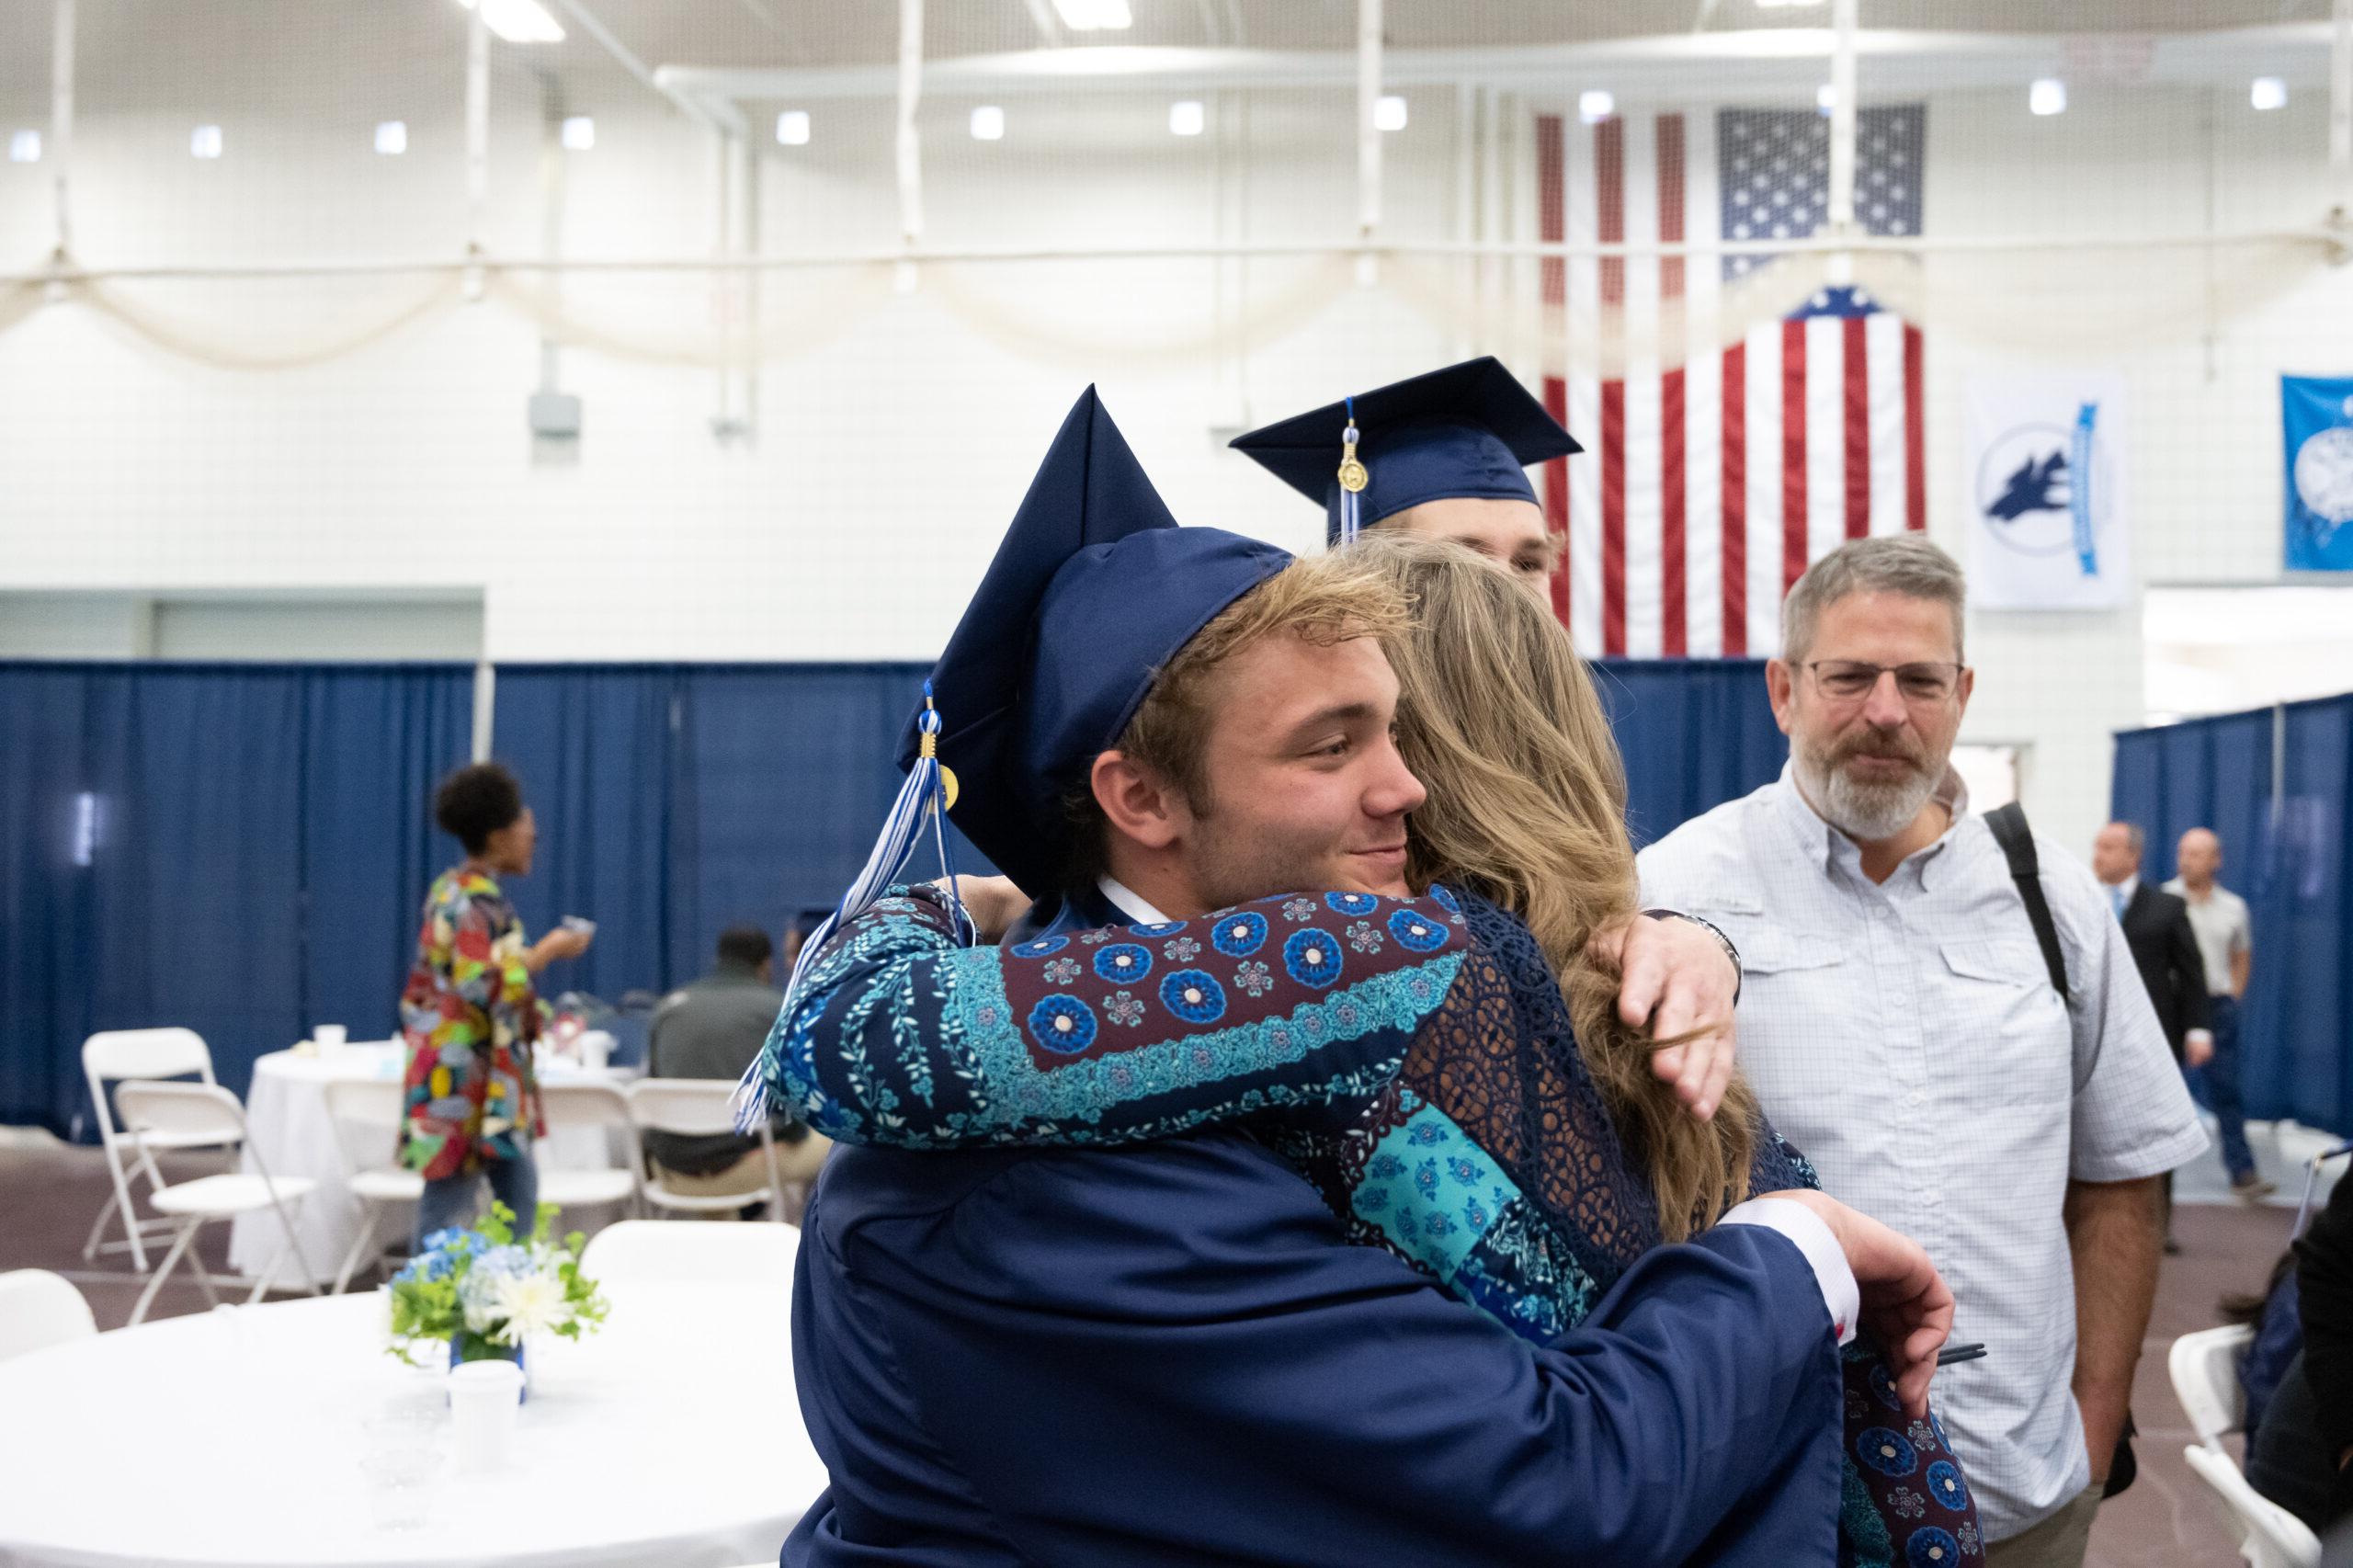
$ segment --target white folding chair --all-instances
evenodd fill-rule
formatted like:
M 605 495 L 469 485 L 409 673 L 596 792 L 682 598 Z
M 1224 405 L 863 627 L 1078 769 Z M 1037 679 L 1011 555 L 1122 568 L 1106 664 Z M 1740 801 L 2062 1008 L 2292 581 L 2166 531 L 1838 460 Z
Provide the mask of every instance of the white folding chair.
M 101 1031 L 85 1040 L 82 1061 L 113 1189 L 98 1214 L 82 1253 L 85 1261 L 94 1260 L 100 1252 L 130 1251 L 136 1270 L 143 1274 L 149 1267 L 144 1242 L 160 1239 L 172 1226 L 166 1219 L 139 1220 L 131 1201 L 130 1176 L 138 1163 L 137 1148 L 118 1125 L 107 1086 L 110 1083 L 181 1078 L 192 1074 L 207 1085 L 216 1082 L 208 1046 L 197 1032 L 180 1027 Z M 126 1241 L 101 1244 L 107 1221 L 119 1211 L 126 1230 Z M 167 1140 L 158 1133 L 153 1146 L 161 1150 L 212 1147 L 205 1142 Z
M 676 1283 L 744 1283 L 790 1289 L 801 1234 L 795 1227 L 773 1225 L 674 1224 L 653 1221 L 625 1221 L 608 1227 L 587 1241 L 581 1268 L 601 1283 L 618 1279 Z
M 656 1131 L 689 1136 L 733 1134 L 735 1129 L 732 1097 L 735 1085 L 726 1080 L 644 1078 L 633 1083 L 628 1090 L 628 1110 L 640 1133 Z M 763 1122 L 757 1134 L 765 1165 L 767 1184 L 752 1192 L 710 1195 L 679 1191 L 666 1185 L 658 1163 L 644 1163 L 643 1199 L 654 1208 L 673 1213 L 705 1214 L 736 1211 L 755 1203 L 767 1204 L 770 1219 L 781 1224 L 784 1219 L 784 1185 L 770 1129 Z
M 248 1304 L 260 1301 L 290 1246 L 301 1266 L 304 1279 L 316 1279 L 289 1212 L 313 1190 L 317 1183 L 307 1177 L 271 1178 L 255 1149 L 246 1149 L 256 1169 L 209 1176 L 169 1185 L 153 1164 L 153 1148 L 245 1142 L 243 1107 L 231 1092 L 214 1084 L 133 1080 L 120 1084 L 116 1091 L 122 1119 L 153 1188 L 148 1200 L 152 1207 L 178 1222 L 170 1248 L 146 1285 L 129 1321 L 141 1324 L 165 1278 L 189 1249 L 203 1224 L 267 1208 L 276 1211 L 283 1236 L 281 1245 L 255 1285 Z M 199 1265 L 194 1271 L 210 1301 L 220 1304 L 211 1281 Z
M 2255 1330 L 2249 1325 L 2228 1325 L 2183 1335 L 2173 1343 L 2168 1354 L 2168 1372 L 2175 1391 L 2204 1448 L 2228 1456 L 2222 1438 L 2243 1428 L 2245 1403 L 2236 1367 L 2238 1356 L 2253 1339 Z
M 2311 1529 L 2288 1510 L 2258 1494 L 2226 1453 L 2195 1444 L 2185 1446 L 2185 1459 L 2216 1498 L 2224 1528 L 2230 1533 L 2249 1568 L 2317 1568 L 2322 1560 L 2322 1544 Z
M 85 1299 L 72 1283 L 57 1274 L 37 1268 L 0 1273 L 0 1361 L 52 1345 L 96 1335 L 95 1319 Z
M 347 1188 L 362 1203 L 363 1224 L 339 1266 L 331 1293 L 343 1293 L 360 1260 L 375 1244 L 387 1209 L 395 1204 L 414 1204 L 422 1197 L 424 1183 L 421 1175 L 382 1159 L 383 1153 L 394 1147 L 402 1126 L 404 1088 L 397 1080 L 335 1080 L 325 1085 L 325 1103 L 335 1138 L 346 1165 Z M 354 1145 L 356 1137 L 373 1139 L 372 1156 L 364 1157 Z
M 618 1130 L 625 1140 L 626 1151 L 621 1166 L 593 1169 L 549 1169 L 543 1162 L 539 1172 L 539 1198 L 566 1210 L 585 1207 L 624 1206 L 634 1212 L 640 1193 L 636 1138 L 626 1096 L 618 1085 L 606 1081 L 540 1085 L 544 1117 L 550 1135 L 574 1128 Z M 518 1216 L 518 1227 L 528 1230 L 532 1217 Z

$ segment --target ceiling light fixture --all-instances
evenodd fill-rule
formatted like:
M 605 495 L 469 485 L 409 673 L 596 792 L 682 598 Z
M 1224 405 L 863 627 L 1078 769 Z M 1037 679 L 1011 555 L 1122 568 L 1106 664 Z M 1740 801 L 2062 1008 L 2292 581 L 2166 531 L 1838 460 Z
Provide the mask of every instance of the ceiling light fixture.
M 1407 102 L 1402 96 L 1389 95 L 1376 98 L 1373 119 L 1376 129 L 1384 131 L 1400 131 L 1406 128 L 1409 119 Z
M 479 0 L 483 21 L 489 30 L 505 41 L 515 43 L 561 42 L 566 38 L 565 31 L 551 12 L 538 0 Z M 460 4 L 469 11 L 476 8 L 477 0 L 460 0 Z
M 811 116 L 809 111 L 794 109 L 779 112 L 776 124 L 776 139 L 779 144 L 792 146 L 807 145 L 811 138 Z
M 1609 91 L 1595 89 L 1581 92 L 1578 98 L 1578 112 L 1581 122 L 1590 125 L 1609 119 L 1615 112 L 1614 96 Z
M 971 114 L 969 124 L 970 134 L 974 140 L 995 141 L 1003 139 L 1006 130 L 1006 116 L 1002 106 L 984 105 L 974 108 Z
M 1123 30 L 1132 27 L 1133 18 L 1129 0 L 1054 0 L 1055 9 L 1063 24 L 1074 31 Z
M 1175 135 L 1188 137 L 1201 135 L 1205 129 L 1205 105 L 1199 100 L 1178 100 L 1171 103 L 1169 109 L 1168 131 Z
M 565 118 L 562 122 L 560 130 L 561 145 L 567 151 L 586 152 L 594 149 L 596 142 L 595 122 L 591 116 L 574 116 Z
M 2258 111 L 2268 111 L 2284 108 L 2288 100 L 2287 85 L 2282 78 L 2267 76 L 2255 78 L 2251 85 L 2250 99 L 2252 108 Z
M 2032 83 L 2029 92 L 2029 108 L 2032 114 L 2039 116 L 2052 116 L 2063 112 L 2067 105 L 2066 84 L 2056 78 L 2043 78 Z

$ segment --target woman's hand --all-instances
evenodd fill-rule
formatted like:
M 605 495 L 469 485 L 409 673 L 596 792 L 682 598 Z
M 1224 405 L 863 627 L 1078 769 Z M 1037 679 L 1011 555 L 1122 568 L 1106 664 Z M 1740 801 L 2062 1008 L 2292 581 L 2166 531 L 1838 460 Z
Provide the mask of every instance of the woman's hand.
M 1031 901 L 1009 878 L 959 875 L 949 880 L 973 923 L 981 941 L 993 944 L 1000 939 L 1027 911 Z
M 1648 1026 L 1654 1038 L 1691 1037 L 1654 1052 L 1653 1068 L 1657 1076 L 1673 1084 L 1681 1101 L 1700 1121 L 1711 1119 L 1733 1072 L 1735 1052 L 1733 1006 L 1741 977 L 1721 943 L 1704 928 L 1688 921 L 1638 915 L 1621 924 L 1599 928 L 1588 938 L 1588 949 L 1620 972 L 1620 1015 L 1630 1027 Z
M 578 958 L 587 950 L 593 939 L 593 931 L 561 927 L 547 933 L 527 951 L 525 965 L 534 972 L 541 971 L 551 961 Z

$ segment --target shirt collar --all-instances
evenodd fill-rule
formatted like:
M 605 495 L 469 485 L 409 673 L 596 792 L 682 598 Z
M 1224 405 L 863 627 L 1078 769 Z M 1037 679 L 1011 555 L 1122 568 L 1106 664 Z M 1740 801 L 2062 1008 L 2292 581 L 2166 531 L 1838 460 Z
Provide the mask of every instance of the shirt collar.
M 2113 885 L 2108 890 L 2111 903 L 2120 897 L 2122 903 L 2129 905 L 2137 892 L 2140 882 L 2139 874 L 2133 873 L 2120 883 Z
M 1127 886 L 1107 874 L 1098 878 L 1097 888 L 1113 906 L 1135 924 L 1153 925 L 1173 924 L 1171 918 Z
M 1819 861 L 1826 874 L 1844 862 L 1859 872 L 1860 851 L 1854 842 L 1822 817 L 1807 801 L 1794 776 L 1794 761 L 1786 762 L 1780 776 L 1779 806 L 1781 817 L 1809 863 Z M 1925 892 L 1930 869 L 1969 811 L 1969 790 L 1960 774 L 1949 765 L 1930 799 L 1945 807 L 1949 817 L 1947 828 L 1937 839 L 1907 858 L 1905 865 L 1915 866 Z

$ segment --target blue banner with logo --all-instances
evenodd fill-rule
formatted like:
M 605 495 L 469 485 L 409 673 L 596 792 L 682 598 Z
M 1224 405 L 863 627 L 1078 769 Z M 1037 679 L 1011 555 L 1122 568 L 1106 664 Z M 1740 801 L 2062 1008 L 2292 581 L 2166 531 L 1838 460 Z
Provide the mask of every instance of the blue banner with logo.
M 2285 473 L 2285 566 L 2293 571 L 2353 571 L 2353 378 L 2281 376 Z

